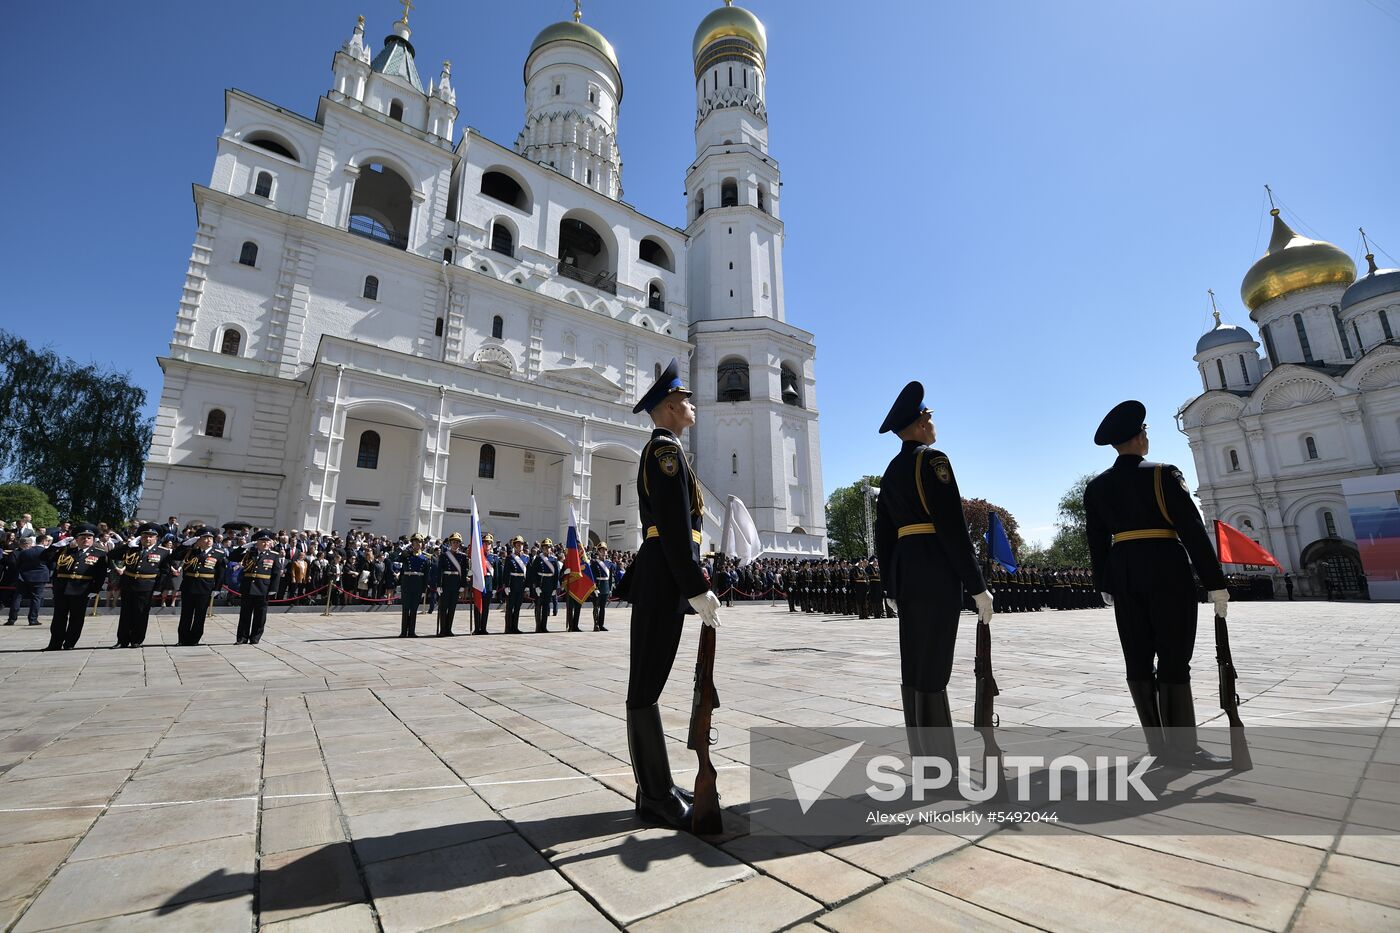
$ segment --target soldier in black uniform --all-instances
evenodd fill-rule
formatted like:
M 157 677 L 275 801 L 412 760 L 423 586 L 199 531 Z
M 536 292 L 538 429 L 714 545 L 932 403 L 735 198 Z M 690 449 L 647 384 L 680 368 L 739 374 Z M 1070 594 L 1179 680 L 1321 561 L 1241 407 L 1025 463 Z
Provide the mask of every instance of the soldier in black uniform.
M 519 620 L 529 575 L 529 563 L 524 551 L 525 540 L 518 535 L 511 540 L 512 552 L 504 563 L 506 576 L 507 596 L 504 630 L 506 634 L 520 634 Z
M 153 593 L 160 578 L 169 571 L 173 551 L 159 542 L 163 528 L 151 522 L 140 526 L 136 537 L 114 548 L 109 554 L 109 560 L 119 568 L 121 592 L 121 607 L 114 648 L 137 648 L 142 646 L 147 632 Z
M 462 536 L 454 531 L 446 540 L 439 554 L 436 572 L 439 601 L 437 636 L 448 637 L 453 635 L 453 624 L 464 577 L 470 572 L 466 552 L 461 550 Z
M 89 598 L 99 591 L 108 569 L 107 553 L 95 545 L 95 526 L 83 523 L 72 528 L 72 537 L 55 543 L 46 550 L 46 557 L 54 562 L 53 585 L 53 615 L 49 651 L 73 649 L 81 636 Z
M 991 621 L 993 601 L 977 563 L 963 511 L 959 489 L 948 456 L 930 446 L 937 438 L 929 410 L 923 407 L 924 389 L 916 380 L 903 389 L 880 428 L 880 433 L 895 432 L 903 442 L 900 452 L 889 464 L 880 484 L 875 527 L 878 556 L 885 573 L 886 590 L 895 598 L 899 620 L 903 699 L 906 726 L 911 728 L 911 755 L 937 756 L 956 765 L 951 713 L 946 689 L 950 675 L 964 588 L 971 593 L 980 620 Z
M 236 638 L 238 644 L 258 644 L 264 631 L 269 597 L 277 592 L 286 570 L 287 560 L 272 546 L 277 536 L 269 530 L 261 530 L 254 534 L 251 545 L 235 549 L 230 555 L 231 559 L 240 563 L 240 607 Z
M 637 786 L 636 811 L 643 819 L 689 830 L 691 796 L 673 784 L 658 703 L 676 656 L 686 612 L 698 612 L 704 624 L 718 626 L 719 603 L 699 567 L 703 498 L 679 438 L 682 431 L 696 422 L 689 392 L 679 377 L 677 360 L 673 359 L 633 410 L 649 412 L 655 427 L 640 456 L 637 487 L 644 541 L 624 580 L 632 604 L 629 683 L 626 704 L 628 744 Z
M 401 627 L 400 637 L 416 638 L 416 619 L 423 595 L 433 569 L 432 561 L 423 551 L 423 535 L 415 533 L 411 536 L 408 551 L 402 555 L 402 569 L 400 573 Z
M 1145 461 L 1149 448 L 1144 404 L 1130 399 L 1113 408 L 1099 426 L 1094 443 L 1113 446 L 1119 455 L 1112 468 L 1091 480 L 1085 491 L 1086 528 L 1095 582 L 1114 612 L 1125 662 L 1128 685 L 1151 752 L 1177 765 L 1199 768 L 1223 768 L 1231 762 L 1198 748 L 1190 680 L 1190 663 L 1196 638 L 1197 610 L 1193 565 L 1219 616 L 1227 613 L 1228 593 L 1221 566 L 1180 471 L 1175 466 Z
M 613 584 L 616 574 L 616 565 L 608 559 L 608 551 L 606 545 L 601 543 L 596 547 L 595 556 L 590 564 L 595 586 L 593 597 L 593 615 L 594 631 L 607 631 L 604 623 L 607 605 L 612 593 Z
M 853 606 L 854 611 L 858 614 L 860 619 L 864 620 L 868 618 L 869 598 L 869 588 L 868 565 L 866 559 L 861 557 L 852 572 L 851 583 Z
M 213 597 L 223 583 L 227 564 L 225 553 L 214 546 L 214 534 L 209 528 L 191 529 L 194 533 L 175 550 L 172 560 L 180 562 L 180 578 L 181 609 L 177 632 L 178 643 L 183 646 L 196 646 L 201 642 L 207 613 L 212 604 Z
M 528 572 L 527 583 L 534 601 L 535 627 L 536 633 L 547 633 L 551 601 L 558 586 L 560 568 L 552 553 L 553 542 L 547 537 L 540 542 L 539 550 L 530 563 Z
M 867 572 L 869 584 L 867 597 L 869 605 L 868 612 L 871 618 L 880 619 L 885 617 L 885 596 L 879 562 L 873 555 L 869 560 Z

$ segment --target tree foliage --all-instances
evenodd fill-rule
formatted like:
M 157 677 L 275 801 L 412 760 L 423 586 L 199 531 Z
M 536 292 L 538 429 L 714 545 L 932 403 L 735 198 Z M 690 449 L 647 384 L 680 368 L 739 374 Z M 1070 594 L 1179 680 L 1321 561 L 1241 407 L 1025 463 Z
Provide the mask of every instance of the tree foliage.
M 830 552 L 833 557 L 853 559 L 874 554 L 874 542 L 866 538 L 862 483 L 858 481 L 851 485 L 838 488 L 828 499 L 826 509 L 827 531 Z M 963 498 L 963 509 L 979 560 L 983 559 L 990 511 L 994 510 L 1000 515 L 1014 552 L 1019 554 L 1024 545 L 1018 530 L 1018 523 L 1009 510 L 982 499 L 969 499 Z M 878 489 L 881 477 L 869 476 L 870 485 Z M 871 502 L 871 521 L 873 527 L 875 503 Z
M 1090 557 L 1087 539 L 1085 512 L 1083 501 L 1085 488 L 1094 474 L 1085 474 L 1077 479 L 1073 485 L 1062 495 L 1058 503 L 1058 518 L 1056 535 L 1048 547 L 1030 549 L 1023 558 L 1027 565 L 1050 569 L 1085 568 L 1090 567 Z
M 986 536 L 990 521 L 989 516 L 992 511 L 996 512 L 1000 517 L 1013 553 L 1019 556 L 1024 546 L 1024 541 L 1019 533 L 1017 520 L 1007 509 L 981 498 L 971 499 L 963 498 L 963 508 L 969 530 L 979 562 L 986 564 Z
M 56 509 L 42 490 L 30 485 L 19 483 L 0 484 L 0 521 L 8 522 L 20 520 L 24 514 L 31 514 L 34 528 L 52 528 L 57 526 L 59 517 Z
M 130 375 L 61 358 L 51 350 L 33 348 L 24 339 L 0 330 L 0 357 L 6 364 L 0 371 L 0 475 L 37 487 L 69 519 L 121 521 L 133 514 L 140 489 L 143 464 L 151 437 L 152 421 L 142 413 L 146 398 L 144 390 L 132 384 Z

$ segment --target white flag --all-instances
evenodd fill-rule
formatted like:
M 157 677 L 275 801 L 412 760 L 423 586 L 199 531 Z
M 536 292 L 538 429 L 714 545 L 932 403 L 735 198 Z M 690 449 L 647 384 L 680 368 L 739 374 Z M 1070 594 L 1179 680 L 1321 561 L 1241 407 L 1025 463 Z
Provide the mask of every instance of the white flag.
M 745 505 L 738 497 L 731 495 L 727 498 L 721 542 L 721 550 L 724 554 L 736 557 L 741 566 L 754 560 L 760 553 L 759 533 Z

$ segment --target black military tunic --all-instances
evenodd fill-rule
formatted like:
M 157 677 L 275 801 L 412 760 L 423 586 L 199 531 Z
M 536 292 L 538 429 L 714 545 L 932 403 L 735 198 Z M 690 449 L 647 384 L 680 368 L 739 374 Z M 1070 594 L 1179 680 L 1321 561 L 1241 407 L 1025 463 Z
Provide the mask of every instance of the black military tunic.
M 148 548 L 141 545 L 120 544 L 109 553 L 109 560 L 120 568 L 121 606 L 116 638 L 117 645 L 123 647 L 138 647 L 142 645 L 147 633 L 153 593 L 160 578 L 169 574 L 173 549 L 159 543 Z
M 89 598 L 99 591 L 108 571 L 108 558 L 105 551 L 94 546 L 80 547 L 74 544 L 60 549 L 54 544 L 47 551 L 54 560 L 53 587 L 53 615 L 50 640 L 47 650 L 73 649 L 82 633 Z
M 197 646 L 202 638 L 207 613 L 217 592 L 225 579 L 226 563 L 225 552 L 217 548 L 199 550 L 191 545 L 178 547 L 172 558 L 181 562 L 181 611 L 177 631 L 178 643 L 183 646 Z
M 234 550 L 232 558 L 241 562 L 240 591 L 240 611 L 236 635 L 238 643 L 258 644 L 264 632 L 268 602 L 271 595 L 277 592 L 286 570 L 286 560 L 274 547 L 260 552 L 254 546 Z
M 903 685 L 921 692 L 944 691 L 949 680 L 964 588 L 973 595 L 987 590 L 971 544 L 958 486 L 948 458 L 937 449 L 906 440 L 885 471 L 880 486 L 875 529 L 878 559 L 883 570 L 886 591 L 895 598 L 899 623 Z
M 685 614 L 692 611 L 687 600 L 705 592 L 709 586 L 699 566 L 703 500 L 690 465 L 677 437 L 666 429 L 656 428 L 641 454 L 637 484 L 641 523 L 646 537 L 626 576 L 631 610 L 631 656 L 627 708 L 640 709 L 656 704 L 667 680 L 677 652 Z
M 1179 469 L 1169 464 L 1152 463 L 1136 455 L 1122 454 L 1110 469 L 1091 480 L 1085 491 L 1086 528 L 1096 587 L 1114 598 L 1114 610 L 1129 681 L 1151 680 L 1155 653 L 1159 682 L 1170 684 L 1187 683 L 1195 640 L 1197 607 L 1192 565 L 1206 590 L 1225 589 L 1224 576 L 1213 547 Z
M 449 545 L 444 544 L 438 558 L 437 571 L 437 585 L 441 590 L 438 612 L 438 636 L 444 637 L 453 635 L 453 625 L 463 583 L 464 576 L 469 576 L 469 554 L 464 550 L 452 551 Z

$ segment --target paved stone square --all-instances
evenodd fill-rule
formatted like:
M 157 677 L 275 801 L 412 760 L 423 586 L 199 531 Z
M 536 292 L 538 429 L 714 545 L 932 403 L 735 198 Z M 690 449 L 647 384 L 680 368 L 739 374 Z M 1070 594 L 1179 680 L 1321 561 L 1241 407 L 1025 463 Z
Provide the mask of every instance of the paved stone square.
M 826 845 L 748 832 L 747 728 L 900 724 L 896 623 L 789 614 L 785 606 L 747 604 L 725 611 L 719 640 L 716 762 L 728 833 L 710 842 L 636 823 L 623 721 L 629 613 L 613 610 L 608 633 L 397 639 L 397 612 L 274 613 L 261 646 L 233 645 L 234 611 L 221 609 L 199 648 L 175 648 L 175 618 L 157 614 L 144 650 L 112 650 L 115 613 L 90 619 L 78 650 L 43 654 L 47 628 L 0 628 L 0 922 L 8 929 L 326 930 L 726 930 L 1159 929 L 1400 929 L 1400 748 L 1384 742 L 1370 751 L 1352 812 L 1392 831 L 1362 836 L 1162 835 L 1115 838 L 1077 829 L 1038 834 L 913 832 Z M 1400 608 L 1394 604 L 1238 603 L 1231 632 L 1247 726 L 1393 724 L 1400 687 Z M 999 616 L 994 625 L 1000 714 L 1004 725 L 1131 724 L 1135 719 L 1123 682 L 1110 610 Z M 693 754 L 685 750 L 696 629 L 690 625 L 662 705 L 678 781 L 693 778 Z M 1218 719 L 1211 629 L 1202 625 L 1196 655 L 1196 707 L 1201 721 Z M 971 718 L 973 625 L 966 614 L 952 690 L 955 720 Z

